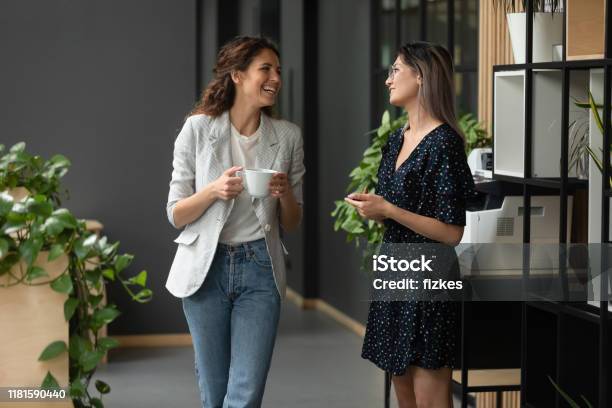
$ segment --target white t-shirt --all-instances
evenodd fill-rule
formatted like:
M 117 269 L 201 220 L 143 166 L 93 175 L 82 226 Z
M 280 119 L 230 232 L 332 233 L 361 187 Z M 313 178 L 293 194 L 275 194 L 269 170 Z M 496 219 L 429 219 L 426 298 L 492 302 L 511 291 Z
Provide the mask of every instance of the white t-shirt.
M 245 189 L 235 198 L 234 206 L 220 234 L 219 242 L 227 244 L 233 244 L 247 242 L 259 239 L 265 236 L 254 210 L 251 197 Z M 259 141 L 262 129 L 261 118 L 259 127 L 253 135 L 249 136 L 242 136 L 235 127 L 231 123 L 231 152 L 234 166 L 241 166 L 245 169 L 255 167 L 256 148 Z

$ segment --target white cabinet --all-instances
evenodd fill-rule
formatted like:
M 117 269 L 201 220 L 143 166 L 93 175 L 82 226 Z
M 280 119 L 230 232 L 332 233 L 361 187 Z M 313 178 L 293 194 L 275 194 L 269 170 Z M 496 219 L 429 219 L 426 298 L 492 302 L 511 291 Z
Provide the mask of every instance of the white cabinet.
M 494 122 L 493 132 L 494 154 L 494 174 L 525 178 L 524 168 L 525 146 L 525 70 L 495 72 L 494 95 Z M 558 70 L 533 70 L 532 126 L 532 177 L 547 178 L 560 178 L 562 118 L 562 72 Z M 570 97 L 585 101 L 588 82 L 588 72 L 573 71 L 570 78 Z M 585 114 L 570 103 L 568 124 Z M 576 178 L 576 171 L 571 168 L 567 176 Z M 570 132 L 568 147 L 572 146 L 572 136 Z

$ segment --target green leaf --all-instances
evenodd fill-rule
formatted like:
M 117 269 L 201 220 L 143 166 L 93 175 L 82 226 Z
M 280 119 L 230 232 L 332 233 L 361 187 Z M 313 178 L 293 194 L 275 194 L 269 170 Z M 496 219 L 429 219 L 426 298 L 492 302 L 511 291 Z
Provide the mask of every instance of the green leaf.
M 140 285 L 138 286 L 144 287 L 146 286 L 147 274 L 147 272 L 143 270 L 137 275 L 133 277 L 131 277 L 128 281 L 128 283 L 133 284 Z
M 589 92 L 589 102 L 591 109 L 591 111 L 593 115 L 598 128 L 602 135 L 604 133 L 603 124 L 602 120 L 593 97 L 590 91 Z
M 0 238 L 0 259 L 4 257 L 7 254 L 10 247 L 9 245 L 9 241 L 7 240 L 8 239 Z
M 92 316 L 91 323 L 90 321 L 91 326 L 94 330 L 98 330 L 100 328 L 105 324 L 112 322 L 120 313 L 115 307 L 111 305 L 95 311 Z
M 382 116 L 381 121 L 381 125 L 389 125 L 390 123 L 390 114 L 388 110 L 385 110 L 385 111 Z
M 6 192 L 1 192 L 0 195 L 0 217 L 5 216 L 12 208 L 14 203 L 13 201 L 13 197 L 9 194 Z
M 92 347 L 91 343 L 89 339 L 85 339 L 76 334 L 72 334 L 70 338 L 69 345 L 69 355 L 71 359 L 79 361 L 81 355 L 87 351 L 91 351 Z
M 25 148 L 26 145 L 25 142 L 19 142 L 12 146 L 9 151 L 12 153 L 16 153 L 23 152 Z
M 46 201 L 46 197 L 42 195 L 37 195 L 37 196 L 29 198 L 25 201 L 25 206 L 28 212 L 35 214 L 42 217 L 49 217 L 53 210 L 52 204 Z
M 2 275 L 10 270 L 13 266 L 19 262 L 19 255 L 14 253 L 13 253 L 6 255 L 4 258 L 0 259 L 0 275 Z
M 553 385 L 556 389 L 559 394 L 563 397 L 572 408 L 580 408 L 580 406 L 554 382 L 550 376 L 548 376 L 549 380 Z
M 81 382 L 80 378 L 76 378 L 70 385 L 69 389 L 69 393 L 71 397 L 77 397 L 75 398 L 83 397 L 85 394 L 85 388 L 83 384 Z
M 96 307 L 100 302 L 103 298 L 103 295 L 90 295 L 89 298 L 89 303 L 91 306 L 92 307 Z
M 64 229 L 64 224 L 58 217 L 52 216 L 48 218 L 47 218 L 43 224 L 43 228 L 47 234 L 51 236 L 55 236 L 61 233 Z
M 49 276 L 47 272 L 42 268 L 37 266 L 33 266 L 28 269 L 27 276 L 27 280 L 31 281 L 38 278 L 46 276 Z
M 150 289 L 146 288 L 140 291 L 135 295 L 134 295 L 133 299 L 137 301 L 141 301 L 145 302 L 150 300 L 152 296 L 153 292 Z
M 73 297 L 69 297 L 64 303 L 64 316 L 66 321 L 70 321 L 70 320 L 74 314 L 79 303 L 78 299 Z
M 88 255 L 96 239 L 97 238 L 95 234 L 92 234 L 87 237 L 80 238 L 74 245 L 74 250 L 75 254 L 79 260 L 84 260 Z
M 48 261 L 52 261 L 64 254 L 64 250 L 63 245 L 59 244 L 54 244 L 51 248 L 49 252 L 48 259 Z
M 57 390 L 61 389 L 61 388 L 58 383 L 54 376 L 48 371 L 42 382 L 40 386 L 41 389 L 52 390 Z
M 64 208 L 61 208 L 54 211 L 53 210 L 52 216 L 59 220 L 59 221 L 63 223 L 64 227 L 73 229 L 77 227 L 77 222 L 74 216 L 68 210 Z
M 63 341 L 56 341 L 51 343 L 45 348 L 37 360 L 41 361 L 46 361 L 56 357 L 67 350 L 67 344 Z
M 101 399 L 100 399 L 96 397 L 92 397 L 90 400 L 91 403 L 94 408 L 104 408 L 104 406 Z
M 84 274 L 87 281 L 92 283 L 93 284 L 94 284 L 99 281 L 101 276 L 101 272 L 99 268 L 98 268 L 90 270 L 86 270 Z
M 70 294 L 73 289 L 73 284 L 71 279 L 68 274 L 63 274 L 58 278 L 53 281 L 50 285 L 52 289 L 60 293 Z
M 119 345 L 119 341 L 113 338 L 109 337 L 103 337 L 98 339 L 98 349 L 102 351 L 106 351 L 112 348 L 118 347 Z
M 32 265 L 42 247 L 43 243 L 41 239 L 37 238 L 30 238 L 20 244 L 19 251 L 22 257 L 28 266 Z
M 106 269 L 102 271 L 102 273 L 103 276 L 112 281 L 116 280 L 115 279 L 115 272 L 113 269 L 109 268 Z
M 85 351 L 80 357 L 79 361 L 81 368 L 82 366 L 83 371 L 88 372 L 96 368 L 96 367 L 104 355 L 104 353 L 99 351 Z
M 593 408 L 593 405 L 589 402 L 591 401 L 588 401 L 584 395 L 581 395 L 582 400 L 584 401 L 587 406 L 587 408 Z
M 133 258 L 133 256 L 128 254 L 122 254 L 124 255 L 119 255 L 116 260 L 114 267 L 116 273 L 120 273 L 123 270 L 132 262 Z
M 110 386 L 104 382 L 100 380 L 96 380 L 95 382 L 95 386 L 98 391 L 102 394 L 108 394 L 111 390 Z

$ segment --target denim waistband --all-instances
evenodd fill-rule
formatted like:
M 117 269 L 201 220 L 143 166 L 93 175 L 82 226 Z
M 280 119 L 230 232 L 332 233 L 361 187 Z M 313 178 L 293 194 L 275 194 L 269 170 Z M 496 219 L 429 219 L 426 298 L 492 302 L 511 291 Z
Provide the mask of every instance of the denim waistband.
M 240 252 L 245 252 L 249 251 L 253 247 L 266 246 L 265 238 L 261 238 L 257 240 L 240 243 L 230 244 L 218 243 L 217 247 L 217 251 L 228 252 L 233 252 L 231 253 Z

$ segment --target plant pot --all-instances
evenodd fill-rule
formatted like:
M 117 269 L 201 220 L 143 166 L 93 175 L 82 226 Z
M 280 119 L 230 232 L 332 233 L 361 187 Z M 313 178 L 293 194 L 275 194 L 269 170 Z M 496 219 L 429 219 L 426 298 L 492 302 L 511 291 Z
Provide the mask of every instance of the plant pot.
M 553 61 L 553 54 L 554 46 L 562 43 L 563 21 L 563 13 L 550 13 L 538 12 L 534 13 L 533 30 L 533 62 L 546 62 Z M 517 64 L 525 63 L 526 39 L 526 13 L 508 13 L 507 17 L 509 32 L 513 50 L 514 59 Z
M 64 353 L 48 361 L 38 361 L 38 357 L 48 344 L 54 341 L 63 340 L 68 344 L 69 326 L 64 317 L 63 308 L 67 295 L 53 291 L 48 284 L 37 286 L 19 284 L 8 288 L 0 287 L 0 325 L 1 329 L 0 334 L 0 362 L 0 387 L 19 387 L 38 388 L 49 370 L 62 388 L 68 387 L 69 377 L 69 362 L 68 353 Z M 68 257 L 62 256 L 50 262 L 47 261 L 48 252 L 40 252 L 35 264 L 46 270 L 50 276 L 35 279 L 34 282 L 45 281 L 58 276 L 64 271 L 68 263 Z M 51 406 L 61 408 L 74 406 L 71 401 L 49 403 L 37 402 L 30 406 L 42 407 Z M 0 277 L 1 284 L 12 282 L 9 273 Z M 26 266 L 22 263 L 19 263 L 10 270 L 15 271 Z M 0 407 L 16 405 L 4 405 L 0 401 Z M 31 405 L 24 403 L 24 407 Z

